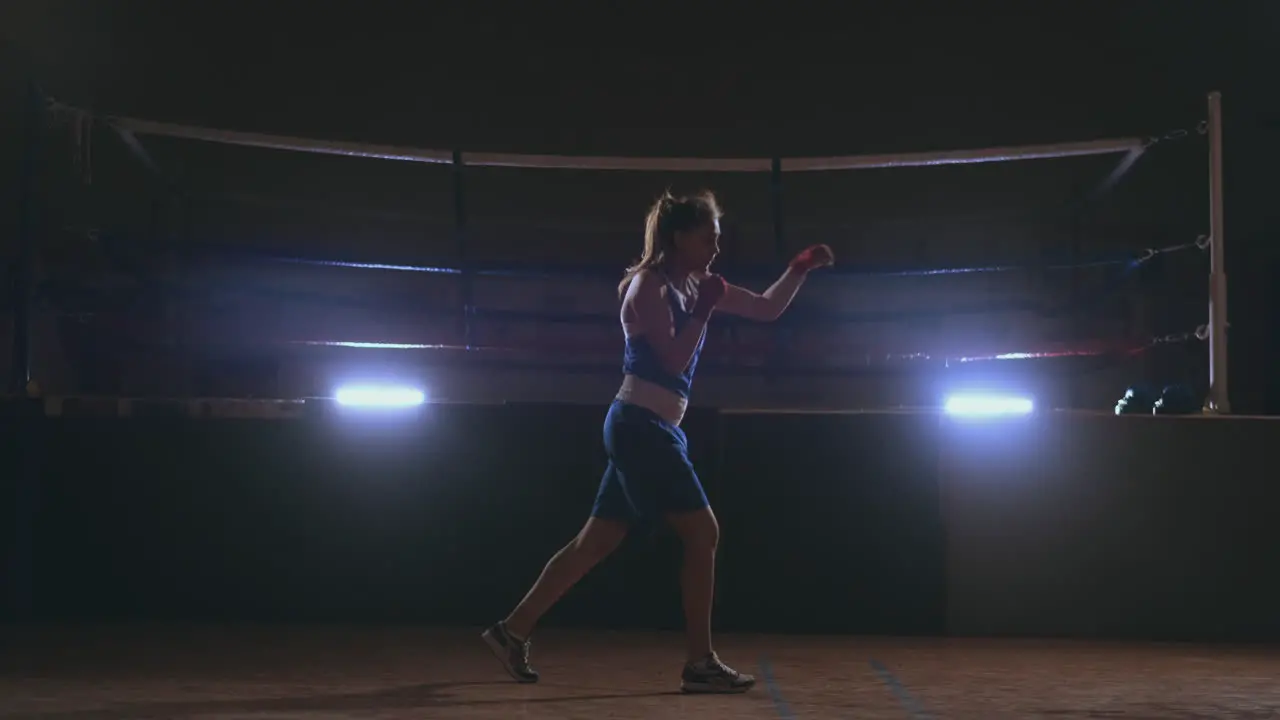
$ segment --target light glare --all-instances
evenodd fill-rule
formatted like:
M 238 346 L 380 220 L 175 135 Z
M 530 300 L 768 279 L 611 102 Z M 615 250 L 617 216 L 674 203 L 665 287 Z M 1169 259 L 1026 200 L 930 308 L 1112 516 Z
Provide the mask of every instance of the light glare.
M 974 417 L 983 417 L 1021 415 L 1026 415 L 1032 412 L 1034 407 L 1032 399 L 1013 396 L 985 395 L 953 395 L 947 399 L 944 408 L 947 415 Z
M 404 387 L 368 386 L 346 386 L 338 390 L 335 396 L 337 403 L 344 406 L 353 407 L 388 408 L 417 406 L 425 403 L 425 395 L 420 389 Z

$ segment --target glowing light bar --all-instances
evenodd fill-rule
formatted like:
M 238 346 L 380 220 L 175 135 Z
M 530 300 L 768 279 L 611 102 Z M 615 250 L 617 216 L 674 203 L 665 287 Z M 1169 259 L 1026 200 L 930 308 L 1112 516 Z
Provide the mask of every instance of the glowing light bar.
M 1026 415 L 1033 412 L 1034 404 L 1032 400 L 1025 397 L 976 394 L 952 395 L 947 399 L 944 408 L 947 415 L 969 417 L 989 417 Z
M 421 405 L 425 402 L 425 395 L 421 390 L 403 387 L 371 386 L 346 386 L 337 391 L 335 398 L 339 405 L 350 407 L 384 408 L 411 407 Z

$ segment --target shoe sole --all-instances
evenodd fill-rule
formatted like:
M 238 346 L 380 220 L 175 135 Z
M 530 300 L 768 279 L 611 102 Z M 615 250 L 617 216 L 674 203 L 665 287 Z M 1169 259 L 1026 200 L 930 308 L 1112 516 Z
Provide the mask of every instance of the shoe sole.
M 519 675 L 504 657 L 509 651 L 500 643 L 499 643 L 490 631 L 485 631 L 481 636 L 487 646 L 496 659 L 507 673 L 516 681 L 523 684 L 533 684 L 537 682 L 537 679 L 526 678 Z
M 755 685 L 733 686 L 729 687 L 723 686 L 700 684 L 682 684 L 681 688 L 681 692 L 688 694 L 741 694 L 750 690 Z

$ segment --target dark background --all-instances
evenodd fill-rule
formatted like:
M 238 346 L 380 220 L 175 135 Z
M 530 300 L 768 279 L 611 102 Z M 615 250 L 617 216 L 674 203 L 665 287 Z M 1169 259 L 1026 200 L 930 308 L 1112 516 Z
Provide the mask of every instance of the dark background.
M 465 16 L 428 6 L 420 18 L 366 6 L 49 3 L 5 7 L 4 167 L 17 168 L 20 82 L 30 75 L 63 101 L 105 112 L 234 129 L 419 146 L 519 152 L 689 155 L 820 155 L 983 146 L 1162 133 L 1203 119 L 1205 92 L 1221 89 L 1225 102 L 1233 396 L 1238 412 L 1275 410 L 1275 212 L 1267 201 L 1279 114 L 1270 76 L 1279 17 L 1265 3 L 992 4 L 988 7 L 907 3 L 806 18 L 648 6 L 511 15 L 473 3 Z M 700 470 L 726 529 L 718 617 L 725 628 L 823 632 L 1084 635 L 1219 639 L 1276 638 L 1274 582 L 1258 570 L 1275 551 L 1271 421 L 1045 416 L 1020 425 L 954 426 L 931 414 L 732 414 L 698 407 L 686 423 Z M 12 608 L 35 618 L 291 619 L 484 623 L 503 612 L 582 517 L 598 477 L 600 405 L 618 378 L 565 380 L 553 394 L 591 399 L 596 405 L 441 405 L 386 423 L 137 420 L 15 417 L 3 428 L 5 481 L 13 480 Z M 925 218 L 942 229 L 968 204 L 1025 191 L 1024 204 L 1073 192 L 1108 166 L 1063 165 L 865 177 L 800 187 L 815 197 L 789 243 L 873 211 Z M 302 208 L 319 219 L 325 206 L 420 207 L 448 219 L 447 176 L 416 175 L 380 164 L 331 165 L 156 144 L 156 152 L 190 184 L 310 198 Z M 640 535 L 556 611 L 555 623 L 678 625 L 672 537 Z M 595 176 L 543 182 L 497 172 L 479 220 L 584 217 L 630 223 L 639 213 Z M 1155 189 L 1124 196 L 1148 228 L 1121 247 L 1142 249 L 1167 216 L 1203 232 L 1204 157 L 1178 151 L 1140 169 Z M 293 252 L 369 252 L 335 220 L 271 227 L 272 217 L 209 211 L 195 236 L 285 242 Z M 1016 255 L 1049 251 L 1059 235 L 1046 231 L 1032 248 L 970 226 L 952 236 L 985 241 L 912 249 L 869 231 L 838 248 L 855 258 L 967 262 L 991 249 Z M 754 393 L 778 403 L 818 405 L 831 386 L 760 388 L 738 378 L 705 380 L 710 405 Z M 126 230 L 139 220 L 136 185 L 123 183 L 95 201 L 46 211 L 104 215 Z M 587 250 L 556 237 L 540 247 L 516 239 L 492 252 L 548 258 L 587 251 L 621 264 L 635 246 Z M 459 398 L 509 399 L 541 380 L 484 370 Z M 899 400 L 913 383 L 876 378 L 850 397 Z M 316 286 L 337 278 L 261 272 L 260 282 Z M 1089 390 L 1092 400 L 1114 398 L 1138 365 Z M 890 301 L 864 287 L 813 289 L 817 298 L 860 292 L 863 306 Z M 411 239 L 372 248 L 399 257 L 422 249 Z M 740 208 L 763 189 L 723 183 Z M 954 301 L 910 290 L 891 299 L 935 304 Z M 16 202 L 4 204 L 3 241 L 10 247 Z M 742 246 L 773 261 L 767 234 Z M 648 180 L 626 190 L 649 198 Z
M 52 2 L 6 10 L 6 37 L 37 64 L 44 81 L 60 95 L 105 111 L 200 124 L 415 145 L 516 151 L 693 155 L 841 154 L 888 149 L 967 146 L 1141 132 L 1176 110 L 1200 117 L 1203 92 L 1218 87 L 1237 103 L 1239 120 L 1264 110 L 1268 49 L 1277 18 L 1265 3 L 1050 3 L 1028 8 L 995 3 L 963 9 L 924 2 L 848 9 L 848 14 L 706 13 L 695 5 L 648 5 L 594 12 L 552 4 L 535 12 L 494 13 L 485 4 L 415 13 L 393 5 L 347 6 L 199 4 Z
M 994 4 L 977 9 L 925 3 L 854 9 L 836 14 L 709 12 L 687 5 L 598 11 L 560 6 L 532 11 L 364 6 L 358 11 L 333 7 L 55 3 L 5 8 L 7 103 L 20 98 L 18 79 L 30 75 L 58 100 L 101 113 L 296 136 L 450 149 L 543 153 L 715 156 L 825 155 L 957 148 L 1162 134 L 1203 120 L 1206 91 L 1224 92 L 1234 408 L 1252 414 L 1273 408 L 1275 213 L 1265 194 L 1275 143 L 1276 102 L 1266 69 L 1274 65 L 1275 11 L 1262 3 Z M 1072 208 L 1111 168 L 1114 158 L 884 172 L 787 175 L 787 250 L 818 240 L 833 243 L 845 265 L 938 267 L 1096 255 L 1187 241 L 1208 229 L 1203 137 L 1153 149 L 1104 201 Z M 47 181 L 45 225 L 98 226 L 153 260 L 201 244 L 319 257 L 412 262 L 454 254 L 448 169 L 342 160 L 158 140 L 146 142 L 168 175 L 197 198 L 176 210 L 110 136 L 95 141 L 93 185 L 74 181 L 65 131 L 47 141 L 47 160 L 62 176 Z M 181 273 L 220 287 L 302 293 L 293 303 L 263 297 L 192 309 L 179 321 L 132 316 L 67 330 L 39 376 L 47 391 L 146 394 L 322 394 L 349 359 L 294 358 L 282 369 L 278 352 L 249 344 L 282 340 L 280 326 L 328 340 L 456 342 L 452 320 L 442 324 L 422 313 L 455 313 L 459 290 L 447 279 L 224 266 L 182 255 Z M 1191 329 L 1205 320 L 1205 267 L 1183 259 L 1158 268 L 1157 282 L 1126 287 L 1117 302 L 1081 302 L 1110 280 L 1085 273 L 1063 275 L 814 284 L 798 307 L 851 312 L 851 324 L 800 335 L 810 367 L 832 354 L 857 359 L 883 352 L 957 355 L 1022 350 L 1044 342 L 1118 345 Z M 478 169 L 469 180 L 470 252 L 480 261 L 592 262 L 614 269 L 633 257 L 643 204 L 664 185 L 712 185 L 724 194 L 731 213 L 725 263 L 777 263 L 764 176 L 654 176 Z M 543 362 L 566 342 L 599 371 L 566 380 L 564 372 L 434 372 L 434 385 L 460 388 L 450 399 L 594 400 L 616 381 L 616 333 L 609 322 L 585 330 L 494 321 L 480 331 L 482 342 L 525 348 Z M 832 396 L 850 405 L 928 404 L 946 378 L 914 378 L 885 394 L 872 382 L 802 386 L 801 372 L 777 373 L 768 386 L 735 377 L 719 382 L 710 367 L 698 403 L 811 407 Z M 1187 352 L 1075 380 L 1024 368 L 1062 406 L 1106 408 L 1131 381 L 1204 383 L 1204 344 Z M 598 285 L 478 288 L 479 302 L 496 307 L 610 315 L 612 271 Z M 175 366 L 211 363 L 212 349 L 179 360 L 145 343 L 180 331 L 205 342 L 236 345 L 237 366 L 206 368 L 196 382 Z M 947 316 L 945 312 L 1010 297 L 1036 310 Z M 868 311 L 918 312 L 932 307 L 933 318 L 887 322 Z M 413 374 L 435 357 L 377 361 Z M 81 247 L 49 230 L 43 241 L 79 258 Z M 340 311 L 307 299 L 306 291 L 331 303 L 359 298 L 365 308 Z M 6 167 L 16 167 L 18 143 L 5 142 Z M 121 350 L 122 324 L 141 340 Z M 1061 317 L 1043 312 L 1062 305 L 1083 308 Z

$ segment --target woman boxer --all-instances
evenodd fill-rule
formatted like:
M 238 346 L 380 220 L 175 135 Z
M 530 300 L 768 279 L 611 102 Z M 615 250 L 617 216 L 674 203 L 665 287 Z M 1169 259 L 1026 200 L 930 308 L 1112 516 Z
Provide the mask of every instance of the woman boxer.
M 759 321 L 775 321 L 790 304 L 810 271 L 833 263 L 832 251 L 825 245 L 812 246 L 796 256 L 779 279 L 761 295 L 730 284 L 709 270 L 719 251 L 721 209 L 711 192 L 679 198 L 667 192 L 658 199 L 647 216 L 642 258 L 627 270 L 618 288 L 622 299 L 620 316 L 625 342 L 622 384 L 605 417 L 603 436 L 609 460 L 590 517 L 575 538 L 555 554 L 531 589 L 509 616 L 484 632 L 484 640 L 516 681 L 534 683 L 540 677 L 529 664 L 530 636 L 537 622 L 571 586 L 620 545 L 634 523 L 665 518 L 683 541 L 682 596 L 687 628 L 687 655 L 682 677 L 682 691 L 704 693 L 745 693 L 756 681 L 722 663 L 711 645 L 711 618 L 718 523 L 688 456 L 686 435 L 680 428 L 710 315 L 715 310 Z

